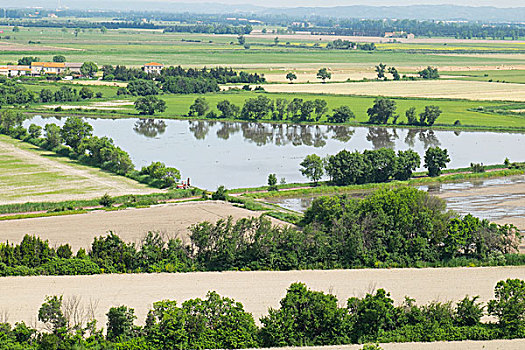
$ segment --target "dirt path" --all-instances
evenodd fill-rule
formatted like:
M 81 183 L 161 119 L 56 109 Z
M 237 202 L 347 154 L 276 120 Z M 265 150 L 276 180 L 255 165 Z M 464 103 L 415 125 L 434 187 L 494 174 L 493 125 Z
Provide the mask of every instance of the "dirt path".
M 176 237 L 186 240 L 189 226 L 204 221 L 209 221 L 214 223 L 218 220 L 232 216 L 235 220 L 245 217 L 258 216 L 262 213 L 239 208 L 224 202 L 205 201 L 207 202 L 200 202 L 172 203 L 139 209 L 132 208 L 118 211 L 96 211 L 83 214 L 15 220 L 0 221 L 0 242 L 19 243 L 26 234 L 36 235 L 47 240 L 53 245 L 69 243 L 75 251 L 81 248 L 89 248 L 94 238 L 103 235 L 111 231 L 118 235 L 127 242 L 138 242 L 149 232 L 159 232 L 167 238 Z
M 485 302 L 493 297 L 493 288 L 498 281 L 509 278 L 525 279 L 525 267 L 498 267 L 496 268 L 454 268 L 337 270 L 325 271 L 318 270 L 278 272 L 265 271 L 255 272 L 219 272 L 167 274 L 134 274 L 87 276 L 4 277 L 0 279 L 0 312 L 6 311 L 11 322 L 23 320 L 33 325 L 39 308 L 46 295 L 62 295 L 66 298 L 76 296 L 81 298 L 82 303 L 93 301 L 98 303 L 95 314 L 101 325 L 106 323 L 105 314 L 111 306 L 126 305 L 134 308 L 139 322 L 143 324 L 148 310 L 152 307 L 153 302 L 168 299 L 177 300 L 179 303 L 190 298 L 203 297 L 211 290 L 232 298 L 244 304 L 246 310 L 252 313 L 256 319 L 266 314 L 269 307 L 276 308 L 292 282 L 305 282 L 311 289 L 334 293 L 338 298 L 342 306 L 350 296 L 360 296 L 380 288 L 385 288 L 397 303 L 401 303 L 406 295 L 416 299 L 420 304 L 435 300 L 442 301 L 459 300 L 466 295 L 480 295 L 480 300 Z

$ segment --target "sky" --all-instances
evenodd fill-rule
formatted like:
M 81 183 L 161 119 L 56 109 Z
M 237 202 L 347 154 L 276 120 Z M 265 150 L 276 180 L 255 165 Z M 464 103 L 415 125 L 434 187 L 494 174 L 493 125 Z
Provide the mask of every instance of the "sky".
M 492 0 L 405 0 L 401 1 L 397 0 L 263 0 L 265 1 L 257 0 L 160 0 L 168 2 L 175 3 L 179 2 L 186 3 L 206 2 L 211 3 L 238 4 L 249 4 L 267 7 L 287 7 L 310 6 L 321 6 L 325 7 L 334 6 L 357 5 L 386 6 L 398 6 L 420 4 L 448 4 L 472 6 L 516 7 L 521 7 L 525 6 L 525 0 L 500 0 L 496 1 Z

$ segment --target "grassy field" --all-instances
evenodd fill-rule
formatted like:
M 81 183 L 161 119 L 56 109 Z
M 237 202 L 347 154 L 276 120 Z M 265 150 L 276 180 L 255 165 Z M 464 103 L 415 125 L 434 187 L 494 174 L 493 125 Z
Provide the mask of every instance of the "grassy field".
M 238 44 L 235 35 L 211 35 L 180 33 L 163 33 L 157 30 L 111 30 L 105 35 L 96 30 L 87 30 L 75 37 L 71 28 L 64 32 L 59 28 L 23 28 L 17 33 L 12 33 L 10 27 L 0 27 L 6 33 L 10 33 L 11 39 L 3 41 L 0 57 L 0 62 L 14 62 L 23 55 L 36 55 L 46 61 L 56 54 L 65 54 L 69 61 L 96 61 L 99 65 L 110 64 L 141 65 L 148 61 L 153 60 L 172 65 L 225 65 L 239 66 L 250 65 L 317 64 L 321 63 L 350 65 L 367 67 L 382 62 L 398 66 L 422 66 L 426 65 L 453 66 L 468 66 L 512 64 L 524 64 L 519 57 L 498 58 L 484 57 L 451 57 L 443 55 L 419 53 L 412 53 L 413 49 L 409 44 L 401 44 L 401 49 L 390 47 L 374 52 L 365 52 L 294 47 L 294 45 L 314 44 L 314 40 L 290 39 L 283 40 L 279 46 L 272 45 L 274 36 L 249 37 L 247 42 L 253 45 L 248 51 Z M 501 51 L 515 51 L 517 43 L 510 42 L 506 44 L 494 44 Z M 460 44 L 475 50 L 480 44 Z M 284 45 L 286 41 L 290 41 L 290 46 Z M 37 44 L 28 44 L 30 40 Z M 196 40 L 201 42 L 187 42 Z
M 482 113 L 470 109 L 485 108 L 493 106 L 506 105 L 506 103 L 490 101 L 472 101 L 439 99 L 395 98 L 400 116 L 398 122 L 406 121 L 404 111 L 413 106 L 417 108 L 418 113 L 422 111 L 426 105 L 437 105 L 444 111 L 436 123 L 440 125 L 453 125 L 456 120 L 460 120 L 463 126 L 520 128 L 525 127 L 525 119 L 515 115 L 501 115 Z M 313 94 L 289 93 L 265 93 L 264 95 L 272 99 L 283 98 L 290 100 L 297 98 L 308 100 L 319 98 L 326 100 L 330 109 L 336 108 L 343 105 L 348 105 L 356 115 L 355 122 L 365 122 L 369 119 L 365 111 L 373 105 L 375 97 Z M 203 95 L 189 94 L 191 95 L 164 95 L 160 97 L 168 103 L 166 112 L 155 114 L 156 118 L 180 118 L 187 114 L 190 106 L 196 98 Z M 209 94 L 204 96 L 213 109 L 219 101 L 226 99 L 237 105 L 241 106 L 246 99 L 256 97 L 261 93 L 247 92 L 224 92 Z M 109 117 L 139 117 L 133 106 L 127 106 L 118 106 L 113 109 L 118 113 L 106 113 L 106 115 L 100 115 L 101 112 L 74 112 L 77 113 L 85 113 L 90 116 L 98 115 Z M 62 103 L 65 105 L 83 107 L 94 102 L 83 102 L 81 103 Z M 42 111 L 50 109 L 43 106 L 56 104 L 45 104 L 37 107 Z M 320 122 L 326 121 L 325 116 Z M 337 86 L 338 84 L 326 84 Z M 373 83 L 379 85 L 384 83 Z M 61 114 L 68 114 L 67 111 Z
M 517 83 L 525 84 L 525 70 L 518 70 L 514 69 L 512 70 L 492 70 L 472 71 L 468 72 L 464 71 L 447 71 L 446 73 L 442 73 L 440 77 L 457 80 L 482 81 Z
M 123 194 L 143 194 L 157 191 L 123 177 L 112 175 L 94 168 L 79 165 L 75 162 L 65 158 L 57 156 L 51 152 L 41 150 L 29 144 L 0 135 L 0 204 L 46 201 L 61 201 L 75 199 L 95 198 L 107 193 L 114 195 Z

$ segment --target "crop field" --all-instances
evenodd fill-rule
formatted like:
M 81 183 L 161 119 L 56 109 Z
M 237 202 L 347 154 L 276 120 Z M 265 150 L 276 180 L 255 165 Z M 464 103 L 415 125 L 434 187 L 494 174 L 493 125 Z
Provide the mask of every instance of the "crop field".
M 20 32 L 10 35 L 11 39 L 3 41 L 4 49 L 0 51 L 0 63 L 14 62 L 23 55 L 37 55 L 42 59 L 50 60 L 54 54 L 65 54 L 69 61 L 94 61 L 100 65 L 107 64 L 141 65 L 148 61 L 154 60 L 170 65 L 202 66 L 209 65 L 243 66 L 249 64 L 262 66 L 280 64 L 342 64 L 360 67 L 367 67 L 383 62 L 390 65 L 406 66 L 408 61 L 410 66 L 424 66 L 428 65 L 447 66 L 520 65 L 524 61 L 518 57 L 509 56 L 505 59 L 487 56 L 465 56 L 451 57 L 437 54 L 411 53 L 410 45 L 403 49 L 394 51 L 390 49 L 371 52 L 320 49 L 299 47 L 308 43 L 312 45 L 320 38 L 305 41 L 299 34 L 293 40 L 283 36 L 280 45 L 273 45 L 274 36 L 249 36 L 248 41 L 251 45 L 251 49 L 245 49 L 237 43 L 236 35 L 221 35 L 174 33 L 163 33 L 157 30 L 109 30 L 105 35 L 96 30 L 87 30 L 75 36 L 72 29 L 64 31 L 58 28 L 22 28 Z M 500 50 L 514 50 L 519 43 L 496 43 L 501 46 Z M 11 27 L 0 27 L 6 33 L 11 31 Z M 471 46 L 475 50 L 477 44 Z M 461 44 L 467 47 L 471 44 Z
M 158 190 L 152 189 L 126 178 L 109 174 L 94 168 L 79 165 L 62 157 L 57 157 L 54 153 L 40 150 L 34 146 L 0 135 L 0 204 L 47 201 L 60 201 L 72 199 L 82 199 L 99 197 L 106 193 L 113 195 L 124 194 L 140 194 L 151 193 Z
M 511 84 L 447 80 L 448 81 L 433 80 L 435 81 L 401 81 L 348 83 L 328 84 L 282 84 L 268 85 L 265 89 L 270 92 L 307 93 L 345 94 L 350 95 L 375 95 L 405 97 L 436 98 L 450 98 L 476 100 L 507 101 L 525 101 L 525 86 L 522 84 Z
M 115 211 L 95 211 L 84 214 L 0 221 L 1 242 L 19 243 L 26 234 L 36 235 L 47 240 L 53 245 L 59 245 L 69 243 L 74 251 L 91 246 L 94 237 L 102 236 L 111 231 L 127 242 L 138 243 L 150 232 L 159 232 L 166 240 L 170 238 L 180 238 L 184 243 L 188 236 L 190 226 L 203 221 L 208 221 L 214 223 L 220 219 L 225 219 L 230 216 L 235 220 L 245 217 L 252 217 L 261 215 L 260 213 L 236 207 L 228 203 L 222 202 L 187 202 L 185 203 L 174 203 L 154 206 L 149 208 L 130 209 Z M 280 221 L 272 219 L 274 223 L 281 223 Z
M 489 82 L 497 82 L 518 83 L 525 84 L 525 70 L 511 69 L 513 70 L 493 70 L 471 71 L 449 71 L 441 74 L 441 78 L 447 78 L 457 80 L 482 81 Z
M 96 307 L 94 312 L 99 324 L 105 324 L 106 319 L 105 314 L 110 307 L 124 305 L 134 308 L 138 324 L 144 324 L 146 314 L 154 302 L 167 299 L 175 300 L 179 303 L 191 298 L 204 297 L 208 291 L 215 291 L 221 295 L 230 297 L 242 303 L 247 311 L 252 313 L 256 319 L 266 314 L 269 307 L 276 308 L 292 282 L 303 282 L 311 289 L 329 292 L 337 296 L 342 305 L 348 298 L 354 296 L 362 297 L 366 294 L 380 288 L 389 291 L 396 304 L 400 304 L 407 295 L 417 300 L 419 305 L 432 301 L 458 301 L 467 295 L 480 295 L 479 302 L 486 302 L 493 297 L 493 288 L 498 281 L 509 278 L 525 279 L 525 267 L 490 267 L 486 268 L 456 268 L 332 270 L 274 271 L 241 272 L 237 271 L 219 272 L 156 274 L 120 274 L 85 276 L 4 277 L 0 286 L 0 302 L 10 321 L 25 321 L 32 324 L 46 295 L 62 295 L 66 298 L 78 297 L 84 305 L 92 302 Z

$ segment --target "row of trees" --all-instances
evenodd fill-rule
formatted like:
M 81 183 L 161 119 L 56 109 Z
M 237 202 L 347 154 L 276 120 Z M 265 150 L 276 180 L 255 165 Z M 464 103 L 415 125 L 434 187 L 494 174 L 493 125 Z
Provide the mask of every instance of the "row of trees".
M 323 159 L 316 154 L 308 155 L 301 163 L 301 173 L 312 181 L 316 183 L 322 178 L 325 173 L 329 176 L 331 183 L 341 186 L 369 183 L 382 183 L 393 179 L 402 181 L 410 179 L 413 173 L 420 165 L 421 160 L 419 154 L 411 150 L 398 151 L 397 155 L 392 149 L 382 148 L 377 150 L 366 150 L 362 152 L 357 151 L 351 152 L 343 150 L 335 155 L 330 155 Z M 438 176 L 449 161 L 448 150 L 437 147 L 429 147 L 425 154 L 425 166 L 428 170 L 430 176 Z
M 206 99 L 202 97 L 196 99 L 189 109 L 188 116 L 203 116 L 214 119 L 217 118 L 251 120 L 261 120 L 265 119 L 280 120 L 290 120 L 295 122 L 310 121 L 318 121 L 325 116 L 329 123 L 344 123 L 356 117 L 348 106 L 343 106 L 333 109 L 332 114 L 328 114 L 329 110 L 326 101 L 322 99 L 306 100 L 295 98 L 290 101 L 286 99 L 280 98 L 274 100 L 262 95 L 260 95 L 255 98 L 246 99 L 242 108 L 234 104 L 227 100 L 220 101 L 217 105 L 218 115 L 214 110 L 210 111 L 210 106 Z
M 372 51 L 376 50 L 376 46 L 375 43 L 359 43 L 353 42 L 346 40 L 338 39 L 328 43 L 326 47 L 328 49 L 334 49 L 351 50 L 355 50 Z
M 164 33 L 174 32 L 179 33 L 197 33 L 220 34 L 238 34 L 236 35 L 245 34 L 250 34 L 253 29 L 251 25 L 242 26 L 238 26 L 222 24 L 199 24 L 195 25 L 182 25 L 170 26 L 164 29 Z
M 116 146 L 111 138 L 93 136 L 93 129 L 90 124 L 77 117 L 68 117 L 62 127 L 52 123 L 46 124 L 44 128 L 32 123 L 27 130 L 22 125 L 26 118 L 19 112 L 12 110 L 3 110 L 0 114 L 0 132 L 28 142 L 45 149 L 51 150 L 61 155 L 75 159 L 85 164 L 99 167 L 117 174 L 126 176 L 155 187 L 166 188 L 173 186 L 180 178 L 180 172 L 174 168 L 166 167 L 163 163 L 155 162 L 139 171 L 135 170 L 134 165 L 128 153 Z
M 246 99 L 242 108 L 226 100 L 221 101 L 216 105 L 217 112 L 211 109 L 210 105 L 204 97 L 197 97 L 189 109 L 188 116 L 195 116 L 213 119 L 263 120 L 268 119 L 279 121 L 288 120 L 295 122 L 318 122 L 323 118 L 329 123 L 346 123 L 356 116 L 348 106 L 342 106 L 335 108 L 329 113 L 328 103 L 324 99 L 306 100 L 295 98 L 291 101 L 283 98 L 277 98 L 273 100 L 263 95 L 259 95 L 255 98 Z M 391 122 L 396 124 L 399 117 L 395 101 L 391 99 L 381 97 L 374 100 L 373 106 L 367 110 L 370 124 L 387 124 Z M 441 110 L 438 106 L 430 105 L 417 117 L 415 107 L 411 107 L 406 111 L 407 125 L 424 126 L 432 126 L 441 114 Z
M 200 69 L 192 68 L 185 69 L 180 66 L 174 67 L 175 66 L 166 67 L 158 74 L 148 74 L 141 69 L 135 68 L 128 68 L 125 66 L 116 66 L 106 65 L 102 67 L 103 75 L 103 80 L 108 80 L 131 81 L 135 79 L 158 80 L 163 82 L 170 77 L 201 78 L 209 80 L 213 80 L 220 84 L 233 83 L 238 83 L 255 84 L 264 82 L 266 78 L 256 73 L 249 73 L 242 71 L 235 71 L 231 68 L 222 67 L 204 68 Z
M 210 291 L 204 299 L 190 299 L 179 305 L 175 300 L 165 300 L 153 303 L 153 307 L 147 314 L 145 325 L 141 327 L 134 324 L 136 317 L 133 309 L 123 305 L 110 308 L 107 314 L 107 332 L 97 329 L 92 311 L 86 314 L 78 299 L 65 299 L 61 296 L 47 296 L 38 313 L 38 320 L 44 323 L 48 332 L 29 328 L 23 321 L 13 327 L 7 323 L 0 324 L 0 347 L 8 349 L 60 349 L 83 348 L 126 349 L 224 349 L 318 345 L 336 345 L 367 342 L 406 342 L 427 341 L 476 340 L 523 337 L 525 333 L 525 281 L 517 279 L 508 279 L 495 284 L 495 297 L 485 305 L 477 301 L 478 297 L 466 297 L 458 302 L 433 302 L 420 306 L 408 296 L 401 305 L 396 306 L 389 293 L 382 289 L 366 294 L 363 298 L 353 297 L 348 299 L 345 306 L 341 306 L 335 295 L 308 289 L 303 283 L 293 283 L 288 289 L 278 309 L 268 309 L 268 315 L 261 318 L 261 327 L 256 325 L 252 314 L 246 311 L 241 303 Z M 486 314 L 496 317 L 497 323 L 483 323 L 480 318 Z M 381 349 L 377 346 L 366 346 L 362 349 Z
M 413 188 L 381 189 L 361 200 L 342 196 L 316 198 L 306 211 L 298 229 L 274 224 L 266 217 L 235 220 L 231 218 L 219 220 L 215 223 L 203 222 L 191 227 L 188 241 L 184 244 L 178 239 L 163 240 L 159 234 L 150 233 L 138 244 L 125 242 L 113 234 L 94 239 L 88 254 L 82 249 L 74 256 L 59 255 L 45 242 L 38 246 L 33 243 L 37 238 L 27 237 L 20 246 L 7 244 L 0 246 L 0 275 L 35 274 L 63 274 L 67 275 L 109 273 L 250 270 L 268 270 L 325 269 L 367 267 L 451 266 L 474 264 L 502 265 L 525 263 L 524 256 L 517 254 L 522 234 L 513 225 L 499 225 L 470 216 L 460 217 L 446 209 L 445 202 L 422 191 Z M 223 190 L 216 193 L 215 199 L 229 199 Z

